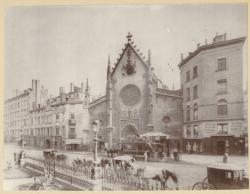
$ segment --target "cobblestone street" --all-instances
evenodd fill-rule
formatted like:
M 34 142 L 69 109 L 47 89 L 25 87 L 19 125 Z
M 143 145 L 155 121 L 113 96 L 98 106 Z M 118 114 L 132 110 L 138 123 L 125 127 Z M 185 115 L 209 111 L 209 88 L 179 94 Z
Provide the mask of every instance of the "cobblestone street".
M 148 162 L 146 163 L 142 161 L 136 161 L 135 163 L 142 168 L 146 167 L 146 172 L 149 177 L 151 175 L 154 176 L 156 172 L 160 172 L 162 169 L 166 169 L 172 172 L 176 173 L 179 181 L 179 187 L 182 189 L 191 189 L 194 184 L 199 181 L 203 180 L 206 176 L 206 168 L 207 164 L 212 164 L 210 163 L 222 161 L 222 156 L 194 155 L 189 155 L 183 154 L 180 159 L 183 161 L 167 163 L 165 162 L 158 163 L 160 162 Z M 93 159 L 93 154 L 89 152 L 64 152 L 67 156 L 66 163 L 71 164 L 74 159 L 78 158 L 83 159 L 83 158 L 88 159 Z M 13 161 L 13 153 L 19 151 L 20 151 L 20 147 L 14 144 L 5 144 L 5 155 L 4 153 L 5 159 L 5 168 L 8 161 Z M 12 169 L 9 171 L 5 171 L 5 178 L 21 179 L 29 177 L 22 172 L 16 169 Z M 230 156 L 230 163 L 236 164 L 244 166 L 247 171 L 247 156 Z M 33 150 L 25 148 L 25 153 L 34 157 L 42 157 L 42 150 Z

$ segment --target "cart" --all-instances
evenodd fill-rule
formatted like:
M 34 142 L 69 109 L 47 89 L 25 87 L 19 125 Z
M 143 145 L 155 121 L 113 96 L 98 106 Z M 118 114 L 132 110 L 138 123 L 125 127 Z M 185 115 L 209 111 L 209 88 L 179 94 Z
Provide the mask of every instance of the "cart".
M 231 164 L 219 163 L 215 163 L 217 164 L 212 164 L 208 166 L 207 167 L 207 176 L 202 182 L 198 182 L 193 185 L 192 190 L 210 190 L 217 189 L 221 190 L 226 189 L 245 189 L 249 188 L 249 180 L 247 176 L 246 177 L 244 169 L 243 167 Z

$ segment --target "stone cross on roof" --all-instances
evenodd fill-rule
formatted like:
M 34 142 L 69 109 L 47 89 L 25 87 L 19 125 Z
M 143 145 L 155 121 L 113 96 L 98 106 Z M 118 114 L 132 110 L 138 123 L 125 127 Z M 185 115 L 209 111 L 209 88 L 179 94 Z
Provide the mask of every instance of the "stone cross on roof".
M 132 35 L 129 31 L 128 34 L 126 37 L 128 41 L 129 42 L 130 42 L 132 38 Z

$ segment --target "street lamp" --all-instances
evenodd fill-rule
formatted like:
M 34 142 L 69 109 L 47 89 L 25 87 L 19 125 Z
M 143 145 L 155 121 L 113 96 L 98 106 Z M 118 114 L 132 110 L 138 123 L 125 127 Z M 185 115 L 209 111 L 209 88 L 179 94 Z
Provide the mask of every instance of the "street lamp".
M 20 139 L 22 144 L 22 152 L 24 149 L 24 134 L 25 136 L 24 131 L 24 127 L 22 124 L 21 129 Z
M 99 130 L 100 126 L 100 121 L 98 120 L 94 120 L 92 124 L 93 125 L 93 129 L 94 133 L 95 133 L 94 138 L 93 140 L 95 144 L 94 155 L 94 160 L 96 163 L 97 159 L 97 153 L 98 139 L 97 134 Z
M 99 130 L 100 126 L 100 121 L 98 120 L 94 120 L 92 124 L 93 126 L 93 130 L 95 134 L 93 140 L 95 144 L 94 155 L 94 165 L 91 171 L 91 178 L 93 179 L 97 179 L 98 175 L 97 174 L 97 151 L 98 139 L 97 134 Z

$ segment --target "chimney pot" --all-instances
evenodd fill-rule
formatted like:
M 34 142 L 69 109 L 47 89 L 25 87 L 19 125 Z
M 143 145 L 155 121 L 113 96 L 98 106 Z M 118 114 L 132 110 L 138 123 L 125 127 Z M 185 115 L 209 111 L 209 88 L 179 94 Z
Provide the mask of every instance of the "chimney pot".
M 62 95 L 60 94 L 64 93 L 64 88 L 63 87 L 59 87 L 59 94 Z
M 70 92 L 73 92 L 73 83 L 71 81 L 70 86 Z

